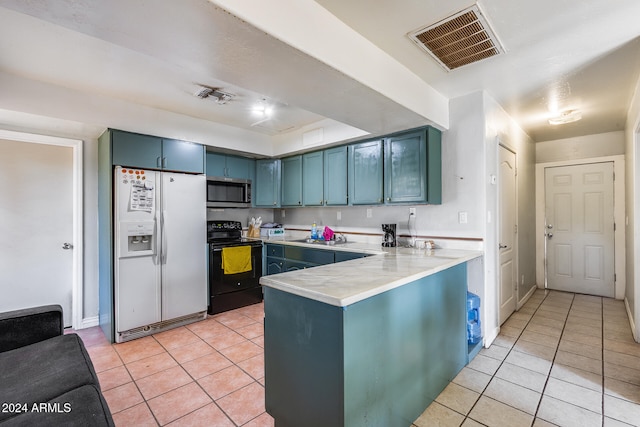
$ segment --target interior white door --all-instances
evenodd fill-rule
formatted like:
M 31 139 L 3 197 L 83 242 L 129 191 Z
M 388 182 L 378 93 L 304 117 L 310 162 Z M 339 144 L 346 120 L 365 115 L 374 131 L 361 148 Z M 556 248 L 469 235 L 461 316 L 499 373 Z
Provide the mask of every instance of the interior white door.
M 614 251 L 614 169 L 613 162 L 554 167 L 545 168 L 545 222 L 547 238 L 547 287 L 552 289 L 610 297 L 614 297 Z
M 2 139 L 0 145 L 0 234 L 3 243 L 0 247 L 0 312 L 16 309 L 48 304 L 60 304 L 63 309 L 65 327 L 72 325 L 73 271 L 73 147 L 14 141 Z
M 500 309 L 500 325 L 516 310 L 517 296 L 516 292 L 517 282 L 516 253 L 517 249 L 516 240 L 516 155 L 511 151 L 501 146 L 499 146 L 499 190 L 498 194 L 499 204 L 499 277 L 500 289 L 499 293 Z

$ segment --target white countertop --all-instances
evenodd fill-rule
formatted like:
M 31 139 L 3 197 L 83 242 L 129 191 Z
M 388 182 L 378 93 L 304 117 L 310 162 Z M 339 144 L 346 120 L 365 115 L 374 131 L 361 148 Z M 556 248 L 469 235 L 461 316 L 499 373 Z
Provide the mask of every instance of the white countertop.
M 399 248 L 383 248 L 372 244 L 350 242 L 338 245 L 312 244 L 284 240 L 286 241 L 264 241 L 268 243 L 301 246 L 319 249 L 365 253 L 373 255 L 368 257 L 310 268 L 266 276 L 260 278 L 260 284 L 269 287 L 336 306 L 342 307 L 347 306 L 384 292 L 482 256 L 482 251 L 447 249 L 437 249 L 431 250 L 397 247 Z

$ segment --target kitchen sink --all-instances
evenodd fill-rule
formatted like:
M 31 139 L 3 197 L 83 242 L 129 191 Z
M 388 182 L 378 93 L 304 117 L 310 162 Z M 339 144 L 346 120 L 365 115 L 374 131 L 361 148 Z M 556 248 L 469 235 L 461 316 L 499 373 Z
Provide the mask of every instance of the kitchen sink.
M 290 242 L 303 243 L 315 244 L 322 245 L 334 245 L 338 244 L 339 245 L 347 243 L 347 239 L 339 239 L 327 241 L 323 240 L 316 240 L 309 238 L 305 238 L 307 239 L 297 239 L 289 240 Z

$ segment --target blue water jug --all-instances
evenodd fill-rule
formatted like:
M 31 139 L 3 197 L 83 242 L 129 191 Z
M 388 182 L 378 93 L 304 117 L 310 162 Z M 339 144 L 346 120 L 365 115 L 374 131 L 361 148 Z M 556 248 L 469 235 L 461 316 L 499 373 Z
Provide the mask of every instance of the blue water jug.
M 479 296 L 469 292 L 467 292 L 467 336 L 469 344 L 475 344 L 481 341 L 482 337 L 480 317 L 479 311 L 480 307 L 480 300 Z

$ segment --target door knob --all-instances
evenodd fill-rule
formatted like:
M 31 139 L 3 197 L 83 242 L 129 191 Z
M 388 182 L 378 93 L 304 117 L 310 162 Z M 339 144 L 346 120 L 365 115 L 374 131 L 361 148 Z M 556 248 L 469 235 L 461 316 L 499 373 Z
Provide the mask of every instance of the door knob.
M 548 229 L 552 229 L 553 227 L 553 225 L 549 224 L 547 226 Z
M 66 242 L 62 245 L 62 249 L 67 250 L 69 250 L 73 248 L 73 245 L 70 243 L 66 243 Z
M 547 238 L 551 239 L 553 237 L 553 233 L 547 233 Z

